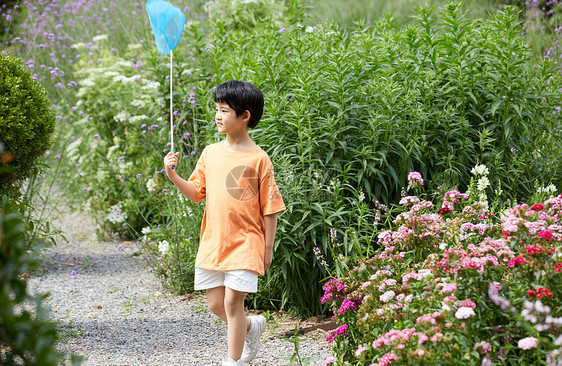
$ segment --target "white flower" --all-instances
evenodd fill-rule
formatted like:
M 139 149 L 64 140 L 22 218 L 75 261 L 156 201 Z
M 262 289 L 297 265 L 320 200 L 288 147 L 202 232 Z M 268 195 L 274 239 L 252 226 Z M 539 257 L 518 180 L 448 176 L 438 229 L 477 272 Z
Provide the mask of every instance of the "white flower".
M 361 189 L 359 196 L 358 194 L 358 198 L 359 202 L 362 202 L 365 198 L 365 196 L 362 190 Z
M 141 48 L 143 46 L 139 43 L 132 43 L 134 44 L 129 44 L 128 47 L 129 50 L 133 50 Z
M 314 32 L 314 28 L 312 26 L 308 26 L 305 28 L 305 32 L 310 33 Z
M 81 42 L 79 43 L 78 43 L 71 45 L 71 49 L 72 48 L 76 49 L 83 48 L 87 45 L 86 44 Z
M 95 82 L 89 79 L 84 79 L 79 81 L 79 84 L 86 86 L 92 86 L 96 85 Z
M 105 219 L 110 222 L 116 224 L 117 224 L 121 223 L 125 221 L 127 217 L 127 213 L 123 211 L 122 211 L 120 203 L 112 206 L 108 209 L 108 214 Z
M 104 73 L 104 75 L 109 76 L 114 76 L 121 75 L 117 72 L 115 71 L 108 71 Z
M 545 193 L 549 195 L 553 195 L 557 190 L 556 186 L 555 186 L 552 184 L 550 184 L 550 185 L 546 187 L 541 187 L 543 186 L 537 188 L 538 193 Z
M 132 62 L 128 61 L 121 60 L 119 61 L 118 61 L 113 65 L 118 66 L 124 66 L 131 67 L 133 65 Z
M 138 106 L 136 107 L 140 106 L 143 107 L 145 103 L 146 102 L 136 99 L 131 102 L 132 107 L 133 106 Z
M 445 250 L 447 248 L 447 244 L 444 242 L 443 242 L 439 245 L 439 249 L 441 250 Z
M 155 181 L 153 180 L 155 179 L 148 179 L 146 186 L 148 192 L 153 192 L 155 191 L 157 186 Z
M 476 165 L 471 171 L 472 174 L 475 175 L 488 175 L 489 173 L 489 172 L 488 168 L 484 165 Z
M 154 81 L 150 81 L 145 79 L 142 79 L 145 85 L 142 86 L 141 89 L 149 91 L 156 91 L 159 89 L 160 85 L 160 83 Z
M 148 116 L 144 115 L 139 115 L 137 116 L 133 116 L 129 118 L 129 122 L 135 122 L 143 120 L 148 119 Z
M 123 120 L 127 120 L 129 117 L 129 113 L 126 111 L 122 111 L 118 113 L 118 114 L 114 116 L 114 120 L 118 122 L 121 122 Z
M 474 311 L 471 307 L 461 307 L 456 311 L 455 316 L 458 319 L 466 319 L 468 318 L 476 315 Z
M 395 296 L 395 292 L 391 290 L 388 291 L 384 293 L 384 294 L 380 296 L 380 301 L 384 302 L 388 302 L 389 301 Z
M 165 255 L 168 253 L 169 249 L 169 243 L 165 240 L 158 242 L 158 248 L 160 252 L 164 255 Z
M 151 233 L 151 231 L 150 227 L 145 227 L 143 228 L 142 228 L 141 232 L 143 235 L 147 235 L 147 234 Z
M 487 188 L 486 187 L 490 185 L 490 183 L 487 177 L 485 176 L 484 176 L 480 178 L 477 183 L 477 190 L 479 191 L 483 191 Z
M 103 40 L 107 40 L 108 39 L 108 35 L 106 34 L 102 34 L 100 35 L 95 36 L 91 39 L 95 42 Z

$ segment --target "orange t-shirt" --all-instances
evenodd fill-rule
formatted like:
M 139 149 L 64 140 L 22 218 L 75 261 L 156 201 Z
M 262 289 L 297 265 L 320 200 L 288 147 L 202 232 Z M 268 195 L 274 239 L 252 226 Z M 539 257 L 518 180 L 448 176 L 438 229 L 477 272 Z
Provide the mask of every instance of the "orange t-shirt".
M 204 269 L 227 271 L 232 270 L 249 270 L 264 275 L 265 232 L 264 216 L 280 212 L 286 208 L 274 179 L 273 166 L 267 153 L 258 146 L 242 151 L 233 152 L 224 148 L 222 141 L 205 147 L 189 180 L 194 185 L 197 203 L 206 197 L 206 205 L 201 228 L 200 243 L 195 266 Z

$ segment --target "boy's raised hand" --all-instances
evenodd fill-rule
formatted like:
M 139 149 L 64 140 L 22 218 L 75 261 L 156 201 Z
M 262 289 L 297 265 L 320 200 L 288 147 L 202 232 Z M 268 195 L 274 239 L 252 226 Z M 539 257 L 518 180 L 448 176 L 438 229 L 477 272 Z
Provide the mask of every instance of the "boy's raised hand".
M 175 175 L 175 171 L 172 169 L 173 167 L 177 168 L 179 155 L 179 152 L 173 153 L 174 152 L 170 152 L 165 156 L 164 160 L 164 164 L 166 173 L 169 177 L 173 177 L 171 176 Z

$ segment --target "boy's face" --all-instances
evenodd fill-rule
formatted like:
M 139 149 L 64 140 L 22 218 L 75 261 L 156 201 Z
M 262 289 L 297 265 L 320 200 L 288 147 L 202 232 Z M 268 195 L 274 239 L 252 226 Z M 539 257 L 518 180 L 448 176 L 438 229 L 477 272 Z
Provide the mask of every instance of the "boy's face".
M 222 134 L 231 134 L 236 135 L 244 131 L 247 131 L 247 127 L 249 118 L 249 113 L 250 112 L 246 111 L 239 116 L 237 116 L 235 110 L 230 107 L 227 103 L 221 102 L 216 102 L 216 108 L 215 121 L 217 125 L 218 132 Z

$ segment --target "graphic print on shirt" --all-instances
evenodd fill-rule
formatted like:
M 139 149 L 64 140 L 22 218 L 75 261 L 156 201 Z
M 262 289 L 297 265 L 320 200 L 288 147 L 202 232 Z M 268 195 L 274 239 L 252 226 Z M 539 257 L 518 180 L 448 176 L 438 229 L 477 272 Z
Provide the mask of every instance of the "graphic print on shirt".
M 235 199 L 241 201 L 247 201 L 253 199 L 258 194 L 259 176 L 258 172 L 252 167 L 245 165 L 240 165 L 230 170 L 226 177 L 225 183 L 228 193 Z

